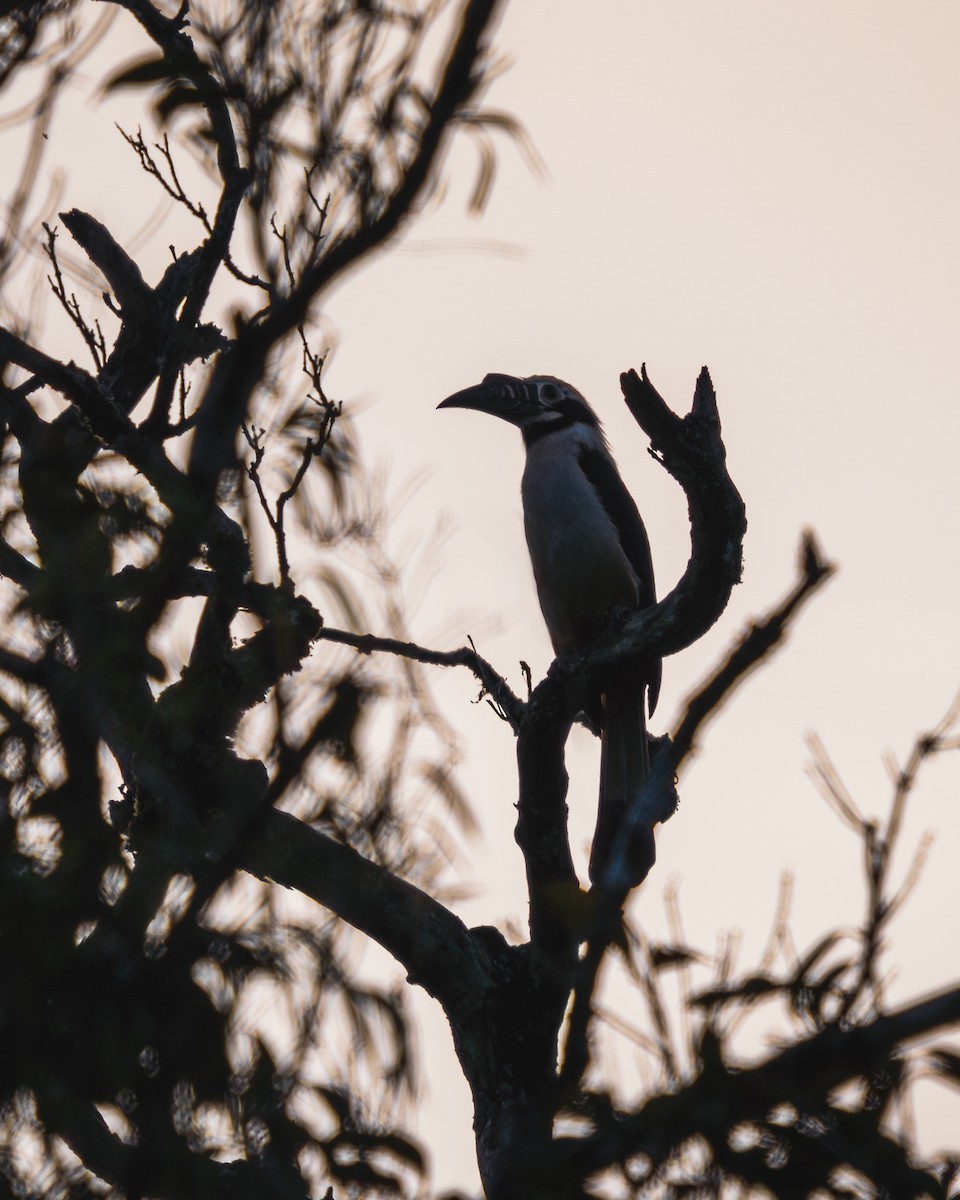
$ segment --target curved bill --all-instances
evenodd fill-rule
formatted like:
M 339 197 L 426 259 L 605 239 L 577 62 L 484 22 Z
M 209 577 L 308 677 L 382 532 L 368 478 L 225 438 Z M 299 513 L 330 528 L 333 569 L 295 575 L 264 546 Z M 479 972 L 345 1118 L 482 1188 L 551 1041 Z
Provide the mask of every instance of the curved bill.
M 438 405 L 438 409 L 455 407 L 480 411 L 511 421 L 537 413 L 541 408 L 538 398 L 538 390 L 535 384 L 505 374 L 488 374 L 481 383 L 457 392 L 445 399 Z

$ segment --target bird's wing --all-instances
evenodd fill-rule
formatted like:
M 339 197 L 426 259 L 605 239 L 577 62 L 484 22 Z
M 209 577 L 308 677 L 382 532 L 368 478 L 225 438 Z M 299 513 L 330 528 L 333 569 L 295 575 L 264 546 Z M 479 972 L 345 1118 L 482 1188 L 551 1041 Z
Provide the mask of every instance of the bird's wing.
M 656 603 L 653 566 L 648 537 L 637 507 L 610 457 L 597 448 L 585 445 L 578 452 L 579 466 L 593 486 L 617 532 L 627 558 L 636 573 L 638 582 L 638 609 Z M 658 659 L 647 682 L 649 711 L 654 711 L 660 687 L 661 665 Z

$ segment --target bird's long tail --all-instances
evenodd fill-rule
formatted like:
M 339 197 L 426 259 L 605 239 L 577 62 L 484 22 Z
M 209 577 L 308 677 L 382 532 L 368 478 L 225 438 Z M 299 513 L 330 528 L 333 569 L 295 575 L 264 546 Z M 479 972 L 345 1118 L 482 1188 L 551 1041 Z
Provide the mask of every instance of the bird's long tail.
M 589 868 L 591 881 L 596 883 L 604 877 L 629 810 L 650 774 L 650 765 L 646 729 L 646 686 L 635 681 L 614 685 L 604 696 L 604 724 L 602 736 L 599 806 Z M 622 859 L 623 881 L 634 887 L 645 878 L 655 860 L 655 846 L 652 826 L 638 826 L 625 845 Z

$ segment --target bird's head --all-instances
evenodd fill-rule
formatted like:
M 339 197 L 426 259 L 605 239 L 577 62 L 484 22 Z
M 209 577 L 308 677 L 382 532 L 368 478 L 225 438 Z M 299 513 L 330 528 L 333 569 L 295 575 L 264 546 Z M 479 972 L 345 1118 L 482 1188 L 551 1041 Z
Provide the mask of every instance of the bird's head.
M 443 400 L 438 408 L 464 408 L 483 412 L 499 417 L 520 428 L 526 439 L 548 431 L 580 423 L 599 429 L 597 417 L 581 394 L 569 384 L 550 376 L 532 376 L 524 379 L 502 374 L 488 374 L 481 383 L 460 391 Z

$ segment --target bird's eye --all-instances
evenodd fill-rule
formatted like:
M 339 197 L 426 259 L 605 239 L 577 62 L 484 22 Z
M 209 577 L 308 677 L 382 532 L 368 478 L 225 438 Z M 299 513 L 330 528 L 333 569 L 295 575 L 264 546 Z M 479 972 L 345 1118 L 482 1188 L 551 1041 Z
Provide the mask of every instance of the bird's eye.
M 559 390 L 554 384 L 545 384 L 541 391 L 541 398 L 549 402 L 553 402 L 559 398 Z

